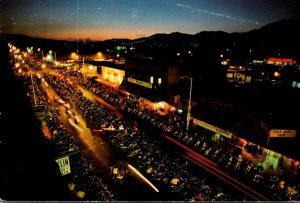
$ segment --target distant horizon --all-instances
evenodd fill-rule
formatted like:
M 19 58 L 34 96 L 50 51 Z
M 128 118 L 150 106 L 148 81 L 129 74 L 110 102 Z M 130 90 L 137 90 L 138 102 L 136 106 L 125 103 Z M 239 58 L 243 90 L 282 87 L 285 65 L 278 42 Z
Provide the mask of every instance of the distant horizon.
M 110 39 L 128 39 L 132 40 L 144 37 L 148 37 L 158 33 L 163 33 L 168 34 L 174 32 L 178 32 L 193 35 L 205 31 L 211 32 L 222 31 L 228 33 L 242 33 L 257 29 L 263 26 L 283 19 L 300 18 L 300 2 L 293 0 L 278 1 L 270 0 L 229 0 L 220 0 L 216 1 L 208 0 L 173 0 L 171 1 L 161 0 L 70 0 L 66 1 L 56 0 L 0 0 L 0 33 L 21 34 L 38 38 L 73 41 L 79 39 L 83 40 L 88 39 L 95 41 L 102 41 Z
M 134 38 L 128 38 L 122 37 L 118 38 L 114 37 L 102 39 L 93 39 L 88 37 L 84 38 L 78 37 L 78 41 L 86 41 L 87 39 L 94 42 L 99 42 L 109 40 L 137 40 L 137 39 L 150 37 L 154 35 L 160 34 L 164 34 L 169 35 L 173 33 L 179 33 L 193 36 L 194 35 L 204 32 L 222 32 L 230 34 L 235 33 L 246 33 L 255 30 L 257 30 L 265 26 L 270 24 L 287 20 L 294 20 L 292 19 L 282 19 L 280 20 L 268 23 L 259 27 L 247 31 L 239 32 L 228 32 L 220 30 L 205 30 L 194 33 L 195 34 L 186 33 L 178 31 L 172 31 L 168 33 L 161 33 L 163 32 L 154 33 L 150 35 L 146 36 L 142 36 Z M 18 35 L 23 35 L 28 37 L 41 39 L 48 40 L 69 41 L 77 41 L 77 38 L 47 38 L 40 36 L 33 36 L 29 34 L 17 33 L 3 33 L 1 34 Z

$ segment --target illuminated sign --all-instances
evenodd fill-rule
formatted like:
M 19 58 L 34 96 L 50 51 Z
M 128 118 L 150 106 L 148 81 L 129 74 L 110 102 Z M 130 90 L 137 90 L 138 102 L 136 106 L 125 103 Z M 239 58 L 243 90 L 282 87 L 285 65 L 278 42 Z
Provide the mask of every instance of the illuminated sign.
M 270 137 L 295 137 L 296 135 L 297 130 L 296 132 L 296 130 L 292 130 L 278 129 L 272 129 L 271 131 L 270 129 L 269 136 Z
M 221 135 L 226 137 L 230 138 L 234 135 L 230 132 L 225 130 L 209 124 L 207 123 L 194 118 L 192 118 L 194 123 L 197 125 L 198 125 L 212 131 L 217 133 Z
M 58 159 L 56 159 L 56 163 L 59 165 L 60 171 L 62 175 L 62 176 L 67 174 L 71 173 L 71 169 L 70 164 L 69 156 L 66 156 L 62 157 Z
M 130 82 L 144 87 L 152 89 L 152 84 L 150 83 L 145 82 L 140 80 L 138 80 L 131 78 L 128 77 L 128 82 Z
M 227 78 L 233 78 L 234 74 L 232 73 L 227 73 Z
M 123 79 L 123 78 L 125 75 L 125 71 L 123 70 L 116 69 L 104 66 L 101 66 L 102 77 L 106 80 L 109 80 L 111 82 L 116 83 L 120 85 L 122 83 Z
M 295 88 L 300 88 L 300 82 L 293 81 L 292 83 L 292 87 Z

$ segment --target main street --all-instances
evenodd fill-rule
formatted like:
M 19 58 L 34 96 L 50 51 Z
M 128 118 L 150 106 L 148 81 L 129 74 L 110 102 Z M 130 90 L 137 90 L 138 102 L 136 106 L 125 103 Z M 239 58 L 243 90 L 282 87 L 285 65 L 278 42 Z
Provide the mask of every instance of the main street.
M 93 163 L 99 167 L 99 171 L 106 169 L 106 173 L 110 172 L 109 171 L 109 166 L 112 166 L 114 163 L 110 161 L 114 160 L 114 157 L 109 157 L 113 154 L 111 149 L 109 147 L 101 137 L 102 136 L 95 136 L 95 131 L 93 134 L 90 129 L 86 127 L 84 119 L 79 115 L 80 124 L 82 131 L 77 130 L 79 134 L 83 134 L 78 138 L 84 143 L 83 147 L 83 151 L 85 151 L 93 161 Z M 231 177 L 226 174 L 226 176 L 221 170 L 217 168 L 216 164 L 212 162 L 198 154 L 195 156 L 190 154 L 197 154 L 192 152 L 182 145 L 179 145 L 185 152 L 188 151 L 187 155 L 182 154 L 186 159 L 194 163 L 220 179 L 214 180 L 224 182 L 234 188 L 238 191 L 243 193 L 251 199 L 256 200 L 268 200 L 268 199 L 249 187 L 248 187 Z M 77 88 L 79 88 L 85 97 L 94 102 L 100 103 L 100 104 L 105 106 L 114 114 L 116 114 L 119 118 L 123 117 L 121 113 L 115 108 L 96 95 L 78 85 L 77 84 Z M 167 140 L 178 145 L 176 141 L 170 138 L 165 136 Z M 97 155 L 97 152 L 101 154 L 101 156 Z M 103 161 L 109 164 L 103 163 Z
M 92 163 L 103 180 L 108 183 L 113 188 L 119 199 L 126 200 L 161 200 L 164 195 L 163 193 L 157 194 L 151 188 L 135 176 L 129 176 L 126 184 L 121 185 L 112 181 L 112 177 L 110 173 L 111 167 L 121 162 L 125 162 L 111 147 L 100 135 L 86 126 L 88 126 L 82 116 L 80 111 L 77 110 L 74 104 L 71 105 L 75 108 L 70 110 L 77 115 L 79 121 L 78 125 L 72 122 L 66 115 L 64 106 L 60 104 L 59 110 L 60 114 L 59 118 L 68 128 L 74 135 L 79 142 L 81 150 Z M 109 109 L 111 113 L 116 114 L 120 118 L 122 118 L 122 114 L 115 108 L 94 94 L 78 85 L 76 87 L 81 91 L 86 98 L 95 103 L 99 103 Z M 236 191 L 244 193 L 252 199 L 257 200 L 266 200 L 266 198 L 257 193 L 253 192 L 251 194 L 242 187 L 236 187 Z M 46 91 L 52 107 L 56 106 L 54 99 L 55 96 L 58 97 L 55 93 L 51 86 L 46 87 L 44 82 L 43 86 Z M 39 72 L 47 73 L 48 70 L 50 74 L 56 74 L 56 70 L 50 69 L 44 69 L 41 71 L 30 71 L 29 74 L 36 74 Z M 203 168 L 195 158 L 187 157 L 185 156 L 186 159 L 199 165 Z M 230 179 L 231 183 L 226 181 L 232 187 L 234 182 L 239 182 L 236 180 Z M 252 191 L 249 187 L 247 190 Z M 217 179 L 213 181 L 221 181 Z M 218 178 L 220 176 L 215 174 Z M 222 174 L 220 170 L 219 174 Z
M 124 162 L 122 159 L 102 137 L 96 132 L 92 132 L 90 128 L 88 128 L 86 122 L 76 108 L 71 109 L 76 115 L 80 123 L 76 124 L 69 120 L 69 119 L 65 112 L 65 108 L 63 105 L 59 105 L 59 110 L 60 114 L 59 119 L 68 129 L 75 137 L 79 141 L 80 145 L 80 149 L 83 154 L 91 161 L 93 165 L 96 169 L 101 179 L 108 183 L 110 189 L 113 189 L 118 199 L 125 200 L 161 200 L 161 195 L 156 192 L 150 187 L 141 179 L 134 172 L 130 171 L 130 175 L 126 177 L 126 181 L 122 184 L 112 180 L 111 167 L 115 165 L 119 165 L 120 162 Z M 83 92 L 84 96 L 94 102 L 98 102 L 106 106 L 114 113 L 116 113 L 113 107 L 94 95 L 80 87 L 78 88 Z M 47 94 L 51 104 L 54 109 L 57 104 L 54 100 L 54 97 L 60 98 L 55 92 L 51 86 L 46 87 L 46 86 L 43 82 L 43 86 Z M 71 106 L 75 106 L 74 104 Z

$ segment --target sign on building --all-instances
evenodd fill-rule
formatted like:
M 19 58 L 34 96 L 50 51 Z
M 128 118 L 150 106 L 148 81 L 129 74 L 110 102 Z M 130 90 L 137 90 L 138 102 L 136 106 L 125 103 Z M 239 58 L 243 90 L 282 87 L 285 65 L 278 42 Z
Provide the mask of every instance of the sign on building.
M 194 118 L 192 118 L 194 123 L 195 124 L 200 126 L 204 128 L 219 134 L 228 138 L 231 138 L 233 136 L 232 132 L 227 131 L 223 129 L 217 127 L 202 121 Z
M 128 77 L 128 82 L 130 82 L 144 87 L 152 89 L 152 85 L 153 84 L 149 83 L 139 80 L 131 78 Z
M 67 174 L 71 173 L 71 169 L 70 164 L 69 156 L 66 156 L 56 159 L 56 163 L 59 165 L 60 171 L 62 175 L 62 176 Z
M 269 131 L 269 137 L 286 137 L 284 138 L 291 137 L 289 138 L 294 137 L 296 136 L 296 134 L 297 131 L 296 130 L 292 130 L 280 129 L 273 129 Z

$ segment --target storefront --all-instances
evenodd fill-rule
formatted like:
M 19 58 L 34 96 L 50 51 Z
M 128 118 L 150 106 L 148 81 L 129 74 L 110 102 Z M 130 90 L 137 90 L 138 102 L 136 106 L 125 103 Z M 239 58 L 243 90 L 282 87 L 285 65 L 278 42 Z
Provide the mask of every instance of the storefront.
M 113 68 L 105 66 L 101 66 L 101 77 L 106 80 L 111 81 L 109 82 L 115 83 L 119 85 L 121 84 L 125 75 L 125 71 L 123 70 Z
M 192 119 L 194 124 L 198 126 L 200 126 L 213 132 L 217 134 L 225 137 L 231 139 L 233 136 L 232 132 L 230 132 L 226 130 L 220 128 L 212 125 L 205 122 L 192 117 L 190 118 Z

